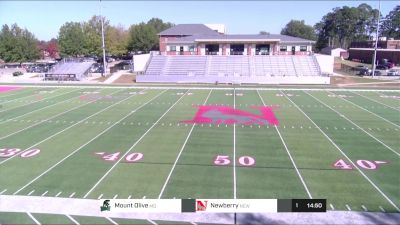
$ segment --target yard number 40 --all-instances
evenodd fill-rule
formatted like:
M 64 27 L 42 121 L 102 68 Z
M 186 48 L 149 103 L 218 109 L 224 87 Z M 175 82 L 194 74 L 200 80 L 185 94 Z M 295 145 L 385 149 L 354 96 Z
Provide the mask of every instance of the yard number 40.
M 358 160 L 357 159 L 356 164 L 363 169 L 370 170 L 376 170 L 379 166 L 381 164 L 385 164 L 389 162 L 383 161 L 378 161 L 362 160 Z M 352 170 L 353 168 L 354 167 L 350 164 L 346 163 L 343 159 L 338 159 L 333 165 L 334 167 L 345 170 Z

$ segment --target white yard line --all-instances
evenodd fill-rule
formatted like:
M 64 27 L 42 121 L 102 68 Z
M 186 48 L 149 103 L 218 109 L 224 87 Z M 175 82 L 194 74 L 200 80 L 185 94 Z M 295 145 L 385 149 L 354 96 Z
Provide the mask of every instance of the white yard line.
M 28 95 L 29 96 L 25 96 L 19 97 L 11 100 L 3 101 L 5 102 L 0 101 L 0 104 L 4 104 L 10 102 L 12 102 L 16 100 L 25 98 L 30 97 L 32 97 L 33 93 L 32 91 L 32 94 Z M 7 97 L 12 96 L 10 95 L 8 96 L 0 96 L 3 97 Z M 12 95 L 14 95 L 19 93 L 16 93 Z M 38 90 L 40 90 L 39 88 Z
M 376 103 L 380 104 L 389 108 L 391 108 L 397 111 L 400 111 L 400 109 L 394 108 L 396 107 L 390 106 L 388 105 L 378 101 L 369 97 L 359 94 L 355 92 L 352 91 L 350 92 L 356 94 L 360 96 Z
M 80 225 L 79 222 L 78 222 L 73 218 L 69 215 L 64 215 L 67 217 L 74 223 L 77 225 Z
M 161 92 L 144 104 L 133 111 L 132 111 L 115 123 L 114 123 L 110 126 L 98 134 L 93 138 L 69 154 L 61 160 L 49 168 L 38 176 L 33 179 L 21 188 L 14 193 L 14 195 L 18 193 L 25 188 L 47 173 L 60 164 L 71 156 L 90 143 L 119 123 L 121 121 L 129 116 L 148 103 L 156 98 L 160 95 L 164 93 L 166 90 L 162 92 Z M 123 101 L 128 99 L 133 96 L 133 95 L 129 97 L 117 102 L 102 110 L 96 113 L 97 114 L 98 114 L 110 107 L 115 105 Z M 93 116 L 95 115 L 94 113 Z
M 115 222 L 115 221 L 108 217 L 104 217 L 113 224 L 116 225 L 117 225 L 119 224 Z
M 128 153 L 148 134 L 152 129 L 153 127 L 157 125 L 160 120 L 179 102 L 185 95 L 184 93 L 172 106 L 171 105 L 168 109 L 158 120 L 154 123 L 153 124 L 139 139 L 127 150 L 123 156 L 119 158 L 107 172 L 99 179 L 96 183 L 84 196 L 85 199 L 97 186 L 98 186 L 113 169 L 118 165 L 121 160 L 125 158 Z M 187 94 L 187 91 L 186 92 Z
M 307 94 L 322 104 L 330 109 L 336 113 L 341 117 L 345 119 L 358 128 L 371 137 L 375 140 L 380 143 L 385 147 L 394 153 L 398 156 L 400 156 L 400 153 L 394 150 L 383 142 L 374 136 L 358 125 L 351 120 L 349 119 L 344 115 L 334 109 L 322 101 L 315 97 L 309 93 L 305 91 L 303 92 Z
M 6 138 L 16 134 L 33 127 L 43 123 L 57 117 L 70 112 L 77 109 L 92 103 L 98 100 L 94 100 L 92 101 L 91 101 L 81 105 L 79 105 L 68 110 L 57 114 L 47 118 L 44 120 L 40 120 L 40 121 L 22 129 L 16 131 L 5 136 L 0 137 L 0 140 L 2 140 Z
M 159 200 L 161 198 L 164 191 L 174 170 L 176 165 L 179 160 L 181 155 L 192 132 L 195 126 L 195 123 L 194 123 L 188 134 L 186 138 L 174 163 L 166 179 L 158 197 Z M 212 90 L 211 89 L 206 99 L 203 104 L 206 104 L 210 95 L 211 95 Z
M 342 150 L 315 122 L 299 107 L 288 97 L 282 92 L 287 99 L 305 116 L 310 120 L 313 124 L 331 143 L 353 166 L 353 167 L 357 169 L 362 176 L 382 195 L 396 210 L 400 212 L 400 208 L 380 189 L 361 169 L 345 154 Z
M 159 225 L 153 221 L 149 219 L 147 219 L 147 221 L 154 225 Z
M 30 212 L 27 212 L 27 215 L 36 223 L 34 224 L 41 225 L 41 223 L 34 217 L 33 216 Z
M 236 123 L 233 123 L 233 196 L 235 200 L 237 196 L 237 186 L 236 165 Z M 233 97 L 234 97 L 233 108 L 236 109 L 236 90 L 234 87 L 233 92 L 234 90 Z
M 23 93 L 25 94 L 29 94 L 30 91 L 33 91 L 30 93 L 34 93 L 35 90 L 41 90 L 39 89 L 32 89 L 34 90 L 26 89 L 19 89 L 21 90 L 17 90 L 9 91 L 7 94 L 3 92 L 0 97 L 0 102 L 1 104 L 1 99 L 4 98 L 8 98 L 8 97 Z M 2 86 L 1 84 L 0 86 Z
M 74 90 L 69 92 L 64 93 L 54 96 L 52 96 L 45 98 L 25 104 L 11 108 L 3 110 L 0 111 L 0 113 L 3 112 L 8 111 L 13 109 L 18 108 L 29 105 L 35 103 L 39 102 L 53 98 L 58 97 L 63 95 L 68 94 L 77 90 Z M 32 95 L 28 96 L 26 97 L 32 97 Z M 0 103 L 0 104 L 4 104 L 5 103 Z M 14 101 L 13 99 L 12 101 Z
M 54 104 L 49 105 L 35 110 L 29 112 L 16 117 L 10 118 L 1 122 L 0 123 L 1 124 L 7 122 L 9 120 L 13 120 L 21 117 L 24 116 L 28 115 L 35 112 L 40 111 L 49 107 L 50 107 L 60 104 L 64 102 L 69 101 L 77 97 L 76 95 L 75 97 L 69 98 L 65 100 L 58 102 Z M 72 92 L 67 92 L 70 93 Z M 79 91 L 78 89 L 77 91 Z
M 121 100 L 93 114 L 81 120 L 74 124 L 69 126 L 62 130 L 44 139 L 25 149 L 25 151 L 30 149 L 50 139 L 67 130 L 75 126 L 92 117 L 110 108 L 123 101 L 127 99 L 128 98 Z M 16 154 L 0 162 L 0 165 L 19 155 L 20 154 Z M 111 93 L 113 94 L 117 92 L 118 91 Z
M 274 126 L 285 149 L 291 161 L 292 165 L 293 165 L 298 176 L 303 186 L 306 191 L 309 198 L 311 199 L 313 198 L 310 191 L 309 191 L 308 187 L 305 182 L 294 160 L 283 138 L 277 126 L 275 124 Z M 258 90 L 257 89 L 257 93 L 261 100 L 264 106 L 266 106 L 264 99 L 263 99 Z
M 350 103 L 355 106 L 375 116 L 395 126 L 399 128 L 400 128 L 400 126 L 380 116 L 360 106 L 359 105 L 352 102 L 342 97 L 339 97 L 343 100 Z M 334 93 L 327 91 L 329 93 L 334 94 Z

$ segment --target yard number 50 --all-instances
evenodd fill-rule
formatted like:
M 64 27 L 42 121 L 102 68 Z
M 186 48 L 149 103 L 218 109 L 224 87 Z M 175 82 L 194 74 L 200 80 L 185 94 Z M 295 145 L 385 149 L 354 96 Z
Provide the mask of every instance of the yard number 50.
M 227 155 L 217 155 L 215 159 L 214 160 L 214 164 L 220 166 L 225 166 L 230 164 L 231 162 L 231 161 Z M 249 156 L 242 156 L 238 158 L 238 163 L 243 166 L 254 166 L 255 164 L 255 160 L 253 157 Z

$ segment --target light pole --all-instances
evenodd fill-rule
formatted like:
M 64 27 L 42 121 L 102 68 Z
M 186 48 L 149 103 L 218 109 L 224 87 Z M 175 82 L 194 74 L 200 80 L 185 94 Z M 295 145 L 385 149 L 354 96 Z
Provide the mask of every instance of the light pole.
M 379 0 L 378 13 L 377 27 L 376 31 L 375 42 L 374 53 L 372 69 L 372 78 L 374 78 L 374 76 L 376 68 L 376 57 L 377 53 L 378 37 L 379 32 L 380 16 L 380 8 L 381 4 L 380 0 Z
M 103 69 L 102 76 L 105 76 L 107 66 L 106 64 L 105 47 L 104 30 L 104 21 L 102 15 L 102 11 L 101 0 L 100 1 L 100 15 L 101 23 L 102 39 L 102 43 L 103 59 Z

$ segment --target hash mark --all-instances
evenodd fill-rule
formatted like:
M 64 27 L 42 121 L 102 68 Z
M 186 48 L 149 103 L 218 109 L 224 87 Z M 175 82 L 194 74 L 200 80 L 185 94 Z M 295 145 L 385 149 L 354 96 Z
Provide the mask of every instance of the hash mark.
M 74 192 L 68 197 L 71 198 L 75 195 L 75 192 Z
M 128 199 L 131 199 L 131 195 L 130 196 L 129 194 Z
M 63 192 L 59 191 L 61 192 L 57 193 L 55 197 L 57 197 Z
M 7 190 L 8 189 L 4 189 L 1 193 L 0 191 L 0 195 L 6 192 Z
M 28 193 L 28 197 L 29 196 L 36 190 L 32 190 L 32 191 Z
M 99 199 L 101 199 L 103 195 L 104 194 L 100 194 L 98 198 Z
M 384 208 L 381 206 L 379 206 L 379 209 L 383 212 L 385 213 L 386 212 Z
M 331 203 L 330 205 L 331 209 L 334 210 L 336 209 L 334 207 Z
M 350 206 L 346 204 L 347 205 L 345 205 L 348 210 L 348 211 L 352 211 L 351 210 Z
M 118 194 L 117 194 L 112 198 L 115 199 L 118 197 Z
M 43 196 L 47 194 L 48 192 L 48 190 L 44 192 L 41 196 Z

